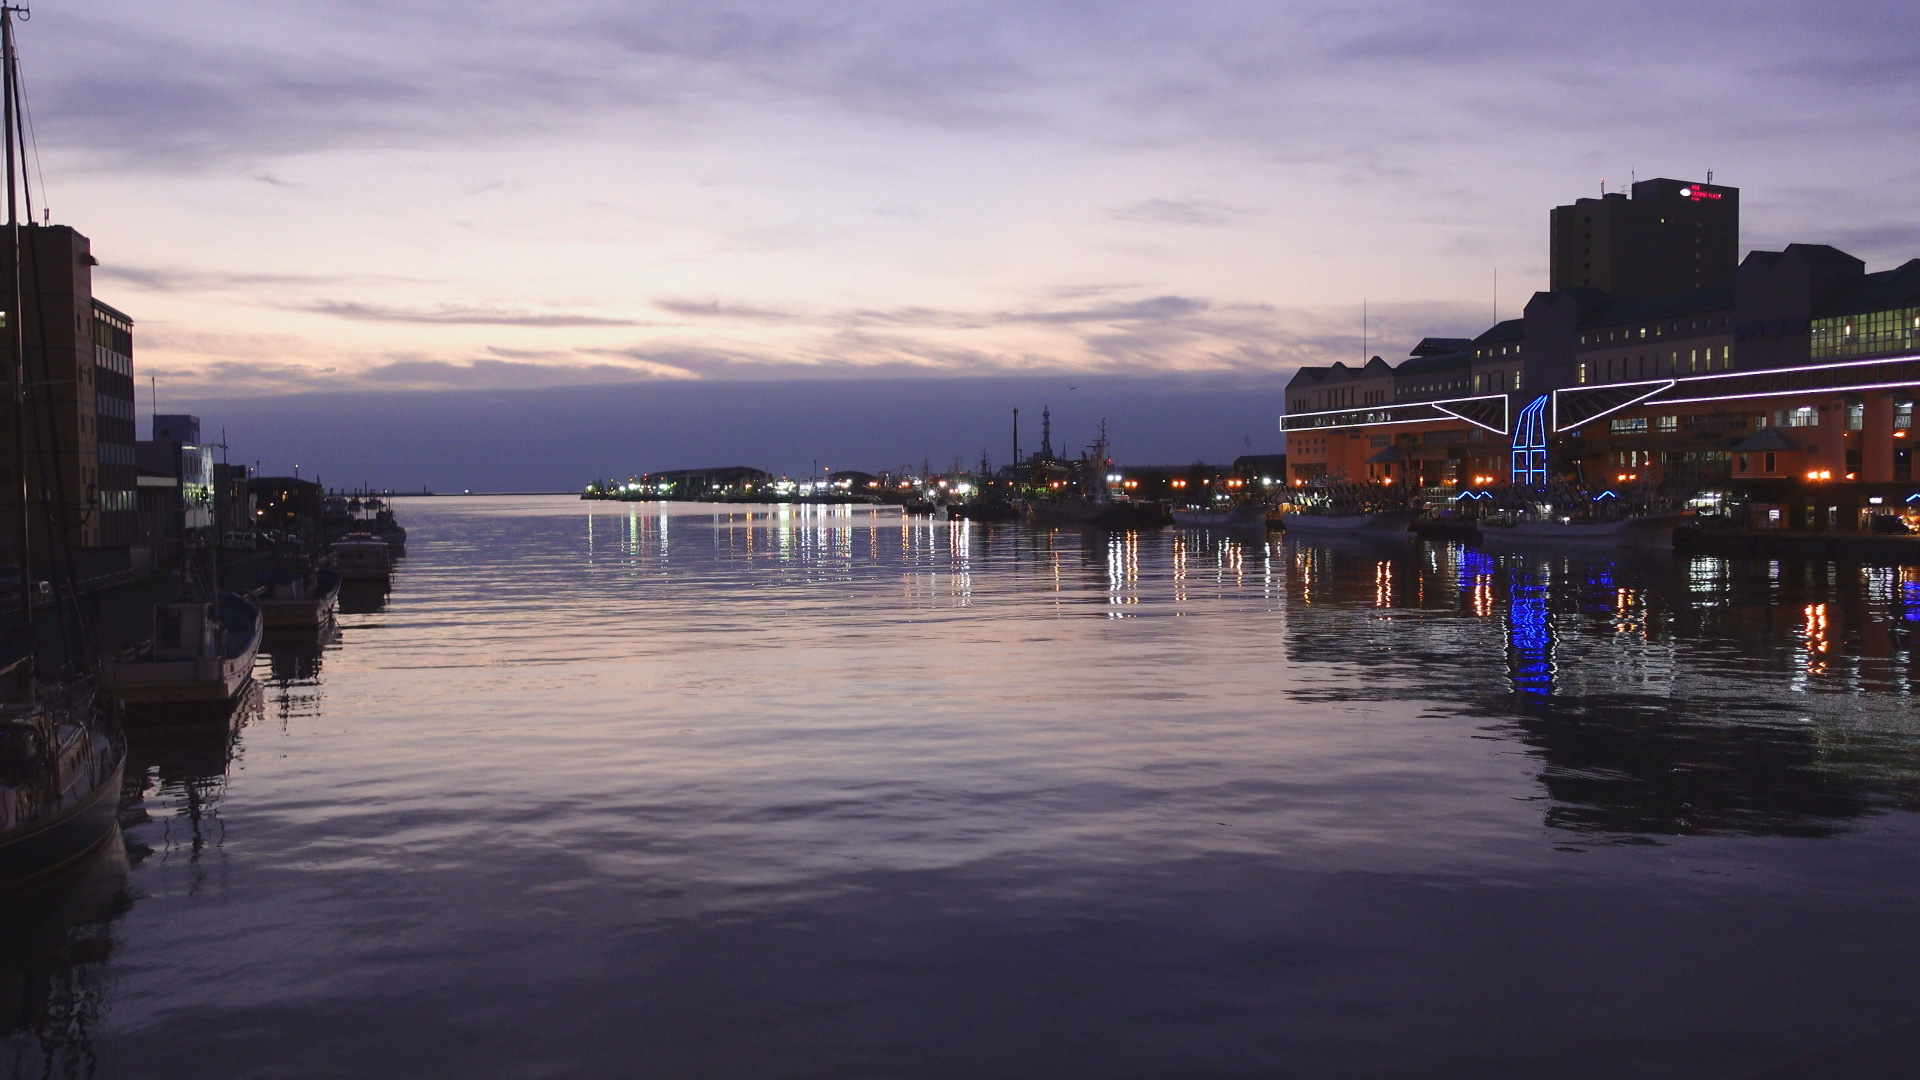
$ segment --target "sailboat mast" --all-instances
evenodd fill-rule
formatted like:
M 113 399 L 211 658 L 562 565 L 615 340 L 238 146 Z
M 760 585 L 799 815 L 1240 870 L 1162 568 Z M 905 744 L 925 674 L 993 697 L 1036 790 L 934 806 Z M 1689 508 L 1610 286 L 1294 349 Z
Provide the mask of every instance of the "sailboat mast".
M 21 238 L 17 204 L 16 166 L 16 135 L 19 128 L 17 74 L 13 16 L 21 7 L 0 3 L 0 84 L 0 97 L 4 98 L 0 119 L 5 129 L 6 208 L 10 254 L 12 287 L 8 310 L 5 314 L 15 355 L 14 376 L 14 423 L 19 505 L 17 544 L 22 625 L 31 628 L 32 619 L 28 470 L 28 404 L 27 369 L 24 334 Z

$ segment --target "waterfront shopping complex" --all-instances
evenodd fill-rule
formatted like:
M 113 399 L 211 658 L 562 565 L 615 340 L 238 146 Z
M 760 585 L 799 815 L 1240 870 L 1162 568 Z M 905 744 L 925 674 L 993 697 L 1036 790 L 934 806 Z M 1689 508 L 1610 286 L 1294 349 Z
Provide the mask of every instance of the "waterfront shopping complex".
M 1387 484 L 1469 501 L 1512 489 L 1577 485 L 1597 499 L 1607 491 L 1654 492 L 1754 528 L 1873 530 L 1876 517 L 1903 515 L 1920 522 L 1920 478 L 1914 468 L 1914 400 L 1920 388 L 1920 258 L 1880 273 L 1831 245 L 1800 244 L 1738 256 L 1738 189 L 1656 178 L 1551 211 L 1551 289 L 1534 294 L 1520 318 L 1500 322 L 1475 338 L 1427 338 L 1402 362 L 1304 368 L 1290 381 L 1281 428 L 1287 433 L 1289 478 L 1297 488 L 1342 481 Z

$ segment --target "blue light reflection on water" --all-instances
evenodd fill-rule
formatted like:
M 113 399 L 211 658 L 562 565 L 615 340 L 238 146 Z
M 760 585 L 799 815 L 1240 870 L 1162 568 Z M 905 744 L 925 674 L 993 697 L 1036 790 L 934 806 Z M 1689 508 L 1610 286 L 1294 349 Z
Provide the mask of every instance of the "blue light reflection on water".
M 1920 936 L 1903 914 L 1920 895 L 1908 590 L 1883 569 L 1816 562 L 1630 558 L 1167 532 L 1114 536 L 968 526 L 855 509 L 664 507 L 503 498 L 403 502 L 414 546 L 390 596 L 370 599 L 316 655 L 286 648 L 262 660 L 263 702 L 237 740 L 182 757 L 148 750 L 126 901 L 89 922 L 105 947 L 35 953 L 44 1009 L 14 1017 L 17 1061 L 103 1062 L 102 1075 L 981 1075 L 1726 1075 L 1906 1019 Z

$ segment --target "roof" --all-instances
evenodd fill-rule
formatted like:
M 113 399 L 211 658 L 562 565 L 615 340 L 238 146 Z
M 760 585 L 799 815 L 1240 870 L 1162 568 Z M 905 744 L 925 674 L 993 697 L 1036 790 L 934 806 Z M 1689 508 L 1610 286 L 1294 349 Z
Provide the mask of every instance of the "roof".
M 1426 337 L 1410 351 L 1411 357 L 1420 357 L 1469 351 L 1474 341 L 1470 338 L 1454 338 Z
M 1393 374 L 1393 368 L 1376 354 L 1361 368 L 1351 367 L 1341 361 L 1325 367 L 1301 367 L 1288 383 L 1288 387 L 1347 382 L 1362 378 L 1386 377 Z
M 130 325 L 134 322 L 132 317 L 105 303 L 96 298 L 90 298 L 93 308 L 125 322 Z
M 1389 463 L 1399 463 L 1403 460 L 1400 449 L 1396 446 L 1390 446 L 1374 454 L 1366 459 L 1367 464 Z
M 1920 259 L 1914 259 L 1894 269 L 1864 275 L 1843 289 L 1819 308 L 1815 317 L 1824 317 L 1864 313 L 1902 307 L 1920 306 Z
M 1525 336 L 1524 319 L 1511 319 L 1499 322 L 1472 340 L 1471 344 L 1477 345 L 1494 344 L 1523 340 Z
M 1470 367 L 1472 358 L 1468 352 L 1459 351 L 1436 355 L 1422 355 L 1403 361 L 1395 371 L 1396 375 L 1403 377 L 1420 375 Z
M 1739 452 L 1783 451 L 1796 451 L 1800 449 L 1779 428 L 1769 426 L 1760 430 L 1745 440 L 1737 444 L 1733 449 Z
M 1734 304 L 1734 292 L 1732 283 L 1679 293 L 1626 300 L 1614 300 L 1580 321 L 1581 327 L 1615 325 L 1623 323 L 1650 321 L 1676 316 L 1697 314 L 1713 311 L 1731 310 Z
M 317 482 L 289 477 L 253 477 L 247 481 L 249 490 L 279 490 L 305 488 L 318 492 L 320 487 Z

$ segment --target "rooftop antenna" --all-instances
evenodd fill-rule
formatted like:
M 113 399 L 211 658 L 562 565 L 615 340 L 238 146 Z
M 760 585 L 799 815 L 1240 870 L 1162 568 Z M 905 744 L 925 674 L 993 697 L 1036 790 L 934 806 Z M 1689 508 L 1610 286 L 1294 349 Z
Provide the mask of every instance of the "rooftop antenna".
M 1019 408 L 1013 408 L 1013 452 L 1012 463 L 1017 466 L 1020 461 L 1019 434 Z
M 1368 325 L 1367 300 L 1363 297 L 1363 311 L 1362 328 L 1363 332 L 1361 364 L 1363 368 L 1368 360 Z
M 1493 305 L 1492 314 L 1494 323 L 1498 324 L 1498 271 L 1496 266 L 1493 270 Z
M 1709 167 L 1706 171 L 1706 183 L 1710 186 L 1713 182 L 1713 170 Z

